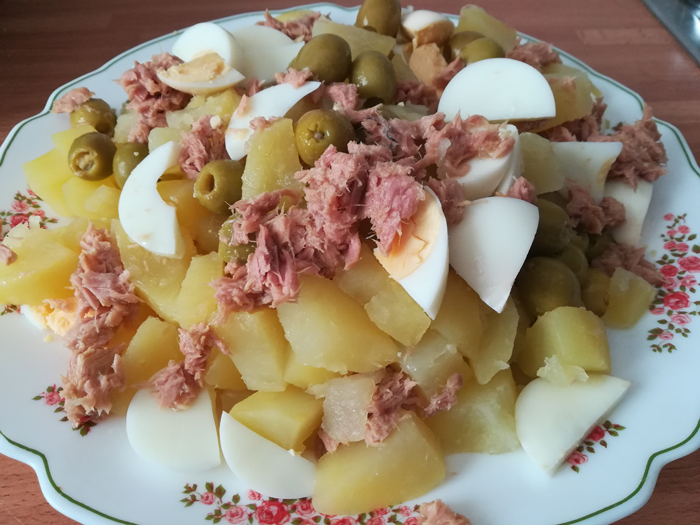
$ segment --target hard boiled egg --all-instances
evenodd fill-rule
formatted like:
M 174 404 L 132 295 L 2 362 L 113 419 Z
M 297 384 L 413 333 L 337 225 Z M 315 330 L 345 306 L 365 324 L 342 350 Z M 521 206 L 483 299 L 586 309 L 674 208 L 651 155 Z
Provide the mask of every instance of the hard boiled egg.
M 507 194 L 508 190 L 514 185 L 516 180 L 522 176 L 523 172 L 523 159 L 519 135 L 516 127 L 514 134 L 515 138 L 515 142 L 510 161 L 505 175 L 497 187 L 495 191 L 504 195 Z
M 604 189 L 604 196 L 614 198 L 624 205 L 625 209 L 625 222 L 620 226 L 611 230 L 611 233 L 616 242 L 629 244 L 633 246 L 638 246 L 645 217 L 648 211 L 652 196 L 652 184 L 643 180 L 639 180 L 636 190 L 625 182 L 614 180 L 606 183 Z
M 555 116 L 556 110 L 553 92 L 544 76 L 534 68 L 520 61 L 504 58 L 495 58 L 479 61 L 469 65 L 458 73 L 446 86 L 439 103 L 438 111 L 445 113 L 447 120 L 452 120 L 458 112 L 464 118 L 474 115 L 481 115 L 491 121 L 516 120 L 550 118 Z
M 179 65 L 175 65 L 164 71 L 158 72 L 158 78 L 165 84 L 179 91 L 197 95 L 205 95 L 224 90 L 235 85 L 244 80 L 244 76 L 238 71 L 230 66 L 217 53 L 210 53 Z
M 195 59 L 208 54 L 217 54 L 229 66 L 236 69 L 240 67 L 244 49 L 233 35 L 215 23 L 207 22 L 194 25 L 183 32 L 173 45 L 172 53 L 185 62 L 189 62 Z
M 565 174 L 566 181 L 574 183 L 589 192 L 597 204 L 602 199 L 608 172 L 622 149 L 622 143 L 618 142 L 552 142 L 552 147 L 556 157 Z M 565 186 L 560 192 L 568 198 L 568 190 Z
M 515 410 L 516 430 L 523 448 L 533 461 L 547 473 L 552 474 L 579 444 L 610 412 L 619 402 L 628 389 L 631 383 L 625 380 L 605 375 L 591 375 L 586 382 L 575 382 L 567 386 L 558 386 L 543 379 L 536 379 L 525 386 L 517 400 Z
M 310 461 L 280 447 L 276 444 L 262 437 L 234 419 L 230 414 L 223 412 L 219 430 L 223 455 L 230 469 L 251 489 L 270 497 L 285 499 L 295 499 L 311 496 L 314 488 L 316 465 Z
M 283 117 L 299 100 L 320 87 L 320 82 L 308 82 L 297 88 L 287 83 L 282 84 L 265 89 L 247 99 L 247 103 L 237 109 L 231 119 L 225 137 L 226 148 L 231 160 L 239 160 L 246 155 L 245 144 L 253 131 L 250 127 L 250 122 L 257 117 L 269 118 L 276 117 Z
M 449 229 L 449 256 L 450 264 L 459 275 L 477 292 L 482 300 L 496 312 L 502 311 L 509 296 L 513 283 L 523 264 L 532 244 L 538 226 L 539 214 L 537 207 L 519 199 L 504 197 L 489 197 L 472 202 L 466 209 L 463 220 Z
M 434 320 L 438 313 L 444 295 L 449 268 L 449 252 L 447 223 L 439 200 L 432 190 L 425 188 L 425 200 L 420 203 L 414 216 L 402 225 L 402 234 L 396 237 L 390 253 L 387 257 L 377 248 L 373 253 L 392 278 L 396 280 L 421 307 L 430 318 Z
M 119 219 L 124 230 L 130 239 L 152 253 L 166 257 L 180 259 L 184 254 L 184 242 L 174 207 L 170 206 L 163 201 L 157 190 L 157 182 L 161 175 L 169 168 L 177 165 L 180 152 L 180 145 L 171 141 L 159 147 L 148 155 L 131 173 L 121 192 L 118 209 Z
M 216 422 L 214 417 L 212 396 L 209 390 L 202 391 L 192 406 L 185 410 L 178 411 L 160 408 L 156 399 L 147 388 L 136 393 L 129 406 L 126 417 L 126 429 L 129 442 L 135 452 L 143 458 L 175 472 L 201 472 L 217 467 L 221 462 Z
M 453 23 L 443 14 L 427 10 L 415 10 L 403 16 L 402 23 L 402 30 L 405 35 L 413 41 L 413 47 L 416 48 L 422 45 L 433 43 L 441 47 L 449 40 L 455 28 Z

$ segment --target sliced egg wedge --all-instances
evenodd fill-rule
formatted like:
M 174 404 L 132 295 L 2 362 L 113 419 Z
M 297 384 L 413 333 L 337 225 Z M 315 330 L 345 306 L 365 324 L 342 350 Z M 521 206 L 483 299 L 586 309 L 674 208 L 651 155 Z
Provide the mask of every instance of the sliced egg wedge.
M 241 82 L 245 77 L 238 71 L 229 65 L 217 53 L 210 53 L 181 64 L 172 66 L 166 71 L 158 72 L 158 78 L 165 84 L 179 91 L 196 95 L 206 95 L 224 90 Z
M 231 33 L 239 44 L 248 51 L 256 49 L 286 45 L 294 43 L 294 40 L 280 31 L 267 26 L 251 25 L 235 29 Z
M 604 191 L 604 196 L 614 198 L 624 205 L 625 211 L 625 222 L 621 225 L 611 230 L 611 234 L 616 242 L 629 244 L 633 246 L 639 246 L 644 221 L 648 211 L 652 196 L 653 187 L 651 183 L 639 179 L 636 190 L 623 181 L 609 181 L 605 184 Z
M 608 172 L 622 150 L 622 143 L 618 142 L 552 142 L 552 147 L 556 158 L 565 174 L 565 180 L 580 186 L 591 194 L 597 204 L 603 197 Z M 568 198 L 568 190 L 566 186 L 559 191 Z
M 449 248 L 447 223 L 440 202 L 434 192 L 425 187 L 425 200 L 421 202 L 412 218 L 402 225 L 402 235 L 395 239 L 390 255 L 384 256 L 378 248 L 374 251 L 375 256 L 392 278 L 396 280 L 433 321 L 437 315 L 445 292 L 449 267 Z
M 311 496 L 314 488 L 316 464 L 302 457 L 282 448 L 251 430 L 236 420 L 229 413 L 223 412 L 219 429 L 222 453 L 229 467 L 238 478 L 248 487 L 269 497 L 284 499 L 296 499 Z
M 132 448 L 141 457 L 174 472 L 202 472 L 219 466 L 221 462 L 216 422 L 213 410 L 213 398 L 209 390 L 202 391 L 192 406 L 185 410 L 178 411 L 160 408 L 156 399 L 148 389 L 143 389 L 136 393 L 129 406 L 126 417 L 126 427 L 127 437 Z
M 186 29 L 178 38 L 172 48 L 172 53 L 185 62 L 191 61 L 201 56 L 214 53 L 221 57 L 230 67 L 238 69 L 243 55 L 243 47 L 232 34 L 217 24 L 208 22 L 197 24 Z
M 275 73 L 282 72 L 286 72 L 290 64 L 296 57 L 303 46 L 305 42 L 300 42 L 284 45 L 246 49 L 241 66 L 241 71 L 248 80 L 255 77 L 262 82 L 269 83 L 273 83 Z
M 48 325 L 45 318 L 45 315 L 41 312 L 43 305 L 37 306 L 21 305 L 20 309 L 20 313 L 34 326 L 40 330 L 44 331 L 48 330 Z
M 532 244 L 538 226 L 539 214 L 537 207 L 519 199 L 504 197 L 489 197 L 472 202 L 466 209 L 463 221 L 449 228 L 449 256 L 450 264 L 488 306 L 500 314 L 503 309 L 510 294 L 513 283 L 523 264 Z
M 184 256 L 185 246 L 175 208 L 165 203 L 157 191 L 157 181 L 166 170 L 177 165 L 180 152 L 180 145 L 172 141 L 164 144 L 153 151 L 132 171 L 121 192 L 118 209 L 119 219 L 124 230 L 130 239 L 152 253 L 165 257 L 178 259 Z
M 514 131 L 515 143 L 510 156 L 510 160 L 505 175 L 497 187 L 495 192 L 505 195 L 512 186 L 514 185 L 516 180 L 522 176 L 523 172 L 523 159 L 519 135 L 516 128 Z M 516 127 L 509 125 L 509 127 Z
M 447 120 L 452 120 L 459 112 L 464 119 L 473 115 L 481 115 L 491 121 L 518 120 L 550 118 L 556 116 L 556 110 L 553 92 L 544 76 L 533 67 L 520 61 L 504 58 L 494 58 L 479 61 L 469 65 L 458 73 L 446 86 L 439 103 L 438 111 L 445 113 Z
M 530 458 L 543 470 L 549 474 L 553 474 L 585 437 L 614 409 L 631 385 L 629 381 L 606 375 L 590 375 L 586 382 L 576 382 L 567 386 L 558 386 L 544 379 L 535 379 L 524 388 L 517 400 L 515 410 L 516 430 L 522 446 Z
M 307 82 L 298 88 L 286 83 L 271 87 L 261 91 L 247 99 L 247 104 L 243 107 L 239 107 L 234 113 L 230 121 L 225 137 L 226 148 L 231 160 L 239 160 L 246 155 L 245 144 L 253 131 L 250 127 L 250 122 L 257 117 L 269 118 L 282 117 L 302 98 L 320 87 L 320 82 Z

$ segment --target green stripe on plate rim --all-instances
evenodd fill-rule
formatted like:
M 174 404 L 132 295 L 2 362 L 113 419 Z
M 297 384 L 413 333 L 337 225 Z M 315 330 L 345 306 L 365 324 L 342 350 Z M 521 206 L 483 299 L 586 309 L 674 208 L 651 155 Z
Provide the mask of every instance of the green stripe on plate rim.
M 49 99 L 46 108 L 40 113 L 23 121 L 13 128 L 2 146 L 2 154 L 0 154 L 0 167 L 3 163 L 7 151 L 23 126 L 49 113 L 49 109 L 59 95 L 83 80 L 103 71 L 117 61 L 130 55 L 148 46 L 174 36 L 172 33 L 151 40 L 124 52 L 107 62 L 103 66 L 72 81 L 55 90 Z M 655 453 L 649 457 L 641 482 L 635 490 L 625 498 L 607 507 L 578 519 L 557 525 L 573 525 L 587 520 L 622 505 L 638 494 L 647 482 L 650 470 L 654 460 L 662 455 L 682 447 L 695 437 L 700 429 L 700 420 L 691 434 L 684 440 L 673 446 Z M 56 485 L 51 474 L 48 462 L 43 453 L 13 441 L 0 431 L 1 435 L 12 445 L 35 455 L 42 460 L 47 478 L 57 494 L 74 504 L 99 516 L 117 523 L 127 525 L 138 525 L 108 515 L 86 505 L 66 494 Z M 559 53 L 575 63 L 589 74 L 601 80 L 609 83 L 631 95 L 637 100 L 639 107 L 643 110 L 644 102 L 640 95 L 616 81 L 597 72 L 584 63 L 564 51 L 554 47 Z M 700 170 L 697 166 L 686 142 L 676 127 L 664 121 L 654 118 L 657 123 L 669 129 L 678 141 L 684 153 L 689 166 L 694 173 L 700 177 Z M 276 14 L 301 8 L 320 9 L 327 6 L 349 12 L 355 9 L 328 3 L 317 3 L 272 12 Z M 216 24 L 256 14 L 262 14 L 262 11 L 234 15 L 214 20 Z M 537 41 L 533 37 L 520 33 L 524 37 L 530 40 Z M 456 15 L 449 15 L 452 20 L 456 19 Z

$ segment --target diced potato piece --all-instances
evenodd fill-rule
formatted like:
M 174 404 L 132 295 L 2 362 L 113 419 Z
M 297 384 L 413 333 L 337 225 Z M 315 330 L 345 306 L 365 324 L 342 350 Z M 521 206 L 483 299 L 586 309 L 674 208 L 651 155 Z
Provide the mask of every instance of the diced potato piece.
M 165 258 L 152 253 L 135 243 L 127 236 L 118 220 L 113 220 L 112 225 L 112 235 L 116 238 L 118 247 L 125 269 L 129 271 L 131 280 L 135 285 L 137 293 L 158 315 L 171 322 L 177 322 L 177 297 L 195 251 L 194 244 L 186 231 L 182 231 L 185 247 L 185 253 L 182 259 Z
M 400 363 L 401 367 L 417 384 L 424 396 L 428 398 L 442 390 L 450 376 L 456 373 L 468 374 L 463 378 L 466 382 L 471 376 L 469 368 L 455 346 L 435 331 L 429 330 L 417 345 L 402 352 Z
M 229 413 L 238 421 L 263 437 L 275 443 L 286 450 L 293 450 L 297 452 L 304 452 L 304 442 L 321 423 L 323 411 L 322 406 L 322 401 L 293 386 L 289 386 L 282 392 L 257 392 L 234 406 Z
M 53 149 L 47 153 L 33 160 L 26 163 L 22 166 L 29 188 L 57 213 L 62 216 L 67 217 L 72 216 L 63 192 L 63 185 L 68 181 L 74 178 L 74 175 L 68 166 L 66 157 L 61 155 L 57 150 Z
M 410 80 L 414 81 L 418 79 L 415 74 L 411 69 L 403 56 L 395 54 L 391 60 L 394 71 L 396 75 L 397 82 L 401 82 Z
M 130 321 L 122 323 L 118 328 L 112 339 L 109 342 L 110 347 L 116 347 L 124 343 L 126 349 L 140 327 L 148 318 L 157 317 L 157 315 L 149 306 L 144 303 L 140 303 L 136 317 Z
M 231 353 L 233 361 L 240 373 L 248 389 L 275 392 L 282 392 L 286 386 L 284 376 L 289 349 L 288 343 L 285 339 L 282 327 L 273 309 L 263 309 L 253 313 L 240 312 L 229 315 L 226 321 L 215 326 L 214 331 L 227 345 Z
M 414 50 L 409 60 L 409 66 L 412 71 L 419 80 L 429 86 L 433 85 L 435 77 L 441 73 L 447 66 L 447 62 L 444 57 L 439 47 L 435 43 L 430 43 L 419 47 Z
M 557 356 L 553 356 L 550 358 L 545 358 L 545 366 L 541 368 L 537 371 L 537 376 L 546 380 L 558 386 L 566 387 L 576 382 L 587 382 L 588 376 L 583 368 L 577 366 L 560 363 Z
M 397 360 L 398 349 L 391 339 L 371 322 L 363 308 L 354 300 L 348 296 L 332 281 L 314 276 L 302 276 L 300 293 L 296 303 L 285 303 L 278 306 L 277 311 L 287 339 L 300 361 L 311 366 L 320 367 L 344 374 L 349 371 L 358 372 L 369 372 L 380 369 Z
M 291 21 L 296 20 L 305 16 L 312 15 L 317 12 L 312 10 L 306 9 L 302 9 L 300 10 L 294 10 L 285 12 L 280 14 L 276 16 L 277 20 L 283 22 L 287 22 Z
M 161 128 L 153 128 L 150 132 L 148 138 L 148 145 L 149 153 L 156 149 L 167 142 L 174 141 L 179 143 L 182 138 L 183 132 L 179 129 L 167 127 Z
M 478 33 L 498 43 L 505 51 L 509 51 L 513 49 L 515 45 L 517 37 L 517 32 L 499 20 L 488 14 L 485 10 L 478 6 L 474 5 L 467 5 L 461 8 L 456 32 L 463 32 L 470 31 Z
M 473 382 L 468 383 L 457 392 L 458 403 L 448 411 L 439 413 L 427 419 L 426 423 L 439 439 L 446 454 L 467 452 L 476 453 L 500 454 L 517 450 L 520 446 L 515 427 L 515 416 L 516 386 L 510 370 L 503 370 L 494 376 L 490 382 L 484 385 Z
M 556 109 L 556 116 L 550 119 L 545 119 L 537 128 L 532 130 L 534 134 L 569 121 L 578 119 L 590 114 L 593 104 L 593 100 L 591 96 L 592 90 L 592 85 L 588 79 L 581 76 L 576 76 L 552 74 L 545 76 L 554 94 Z
M 216 413 L 220 414 L 223 412 L 228 412 L 238 403 L 251 396 L 254 392 L 247 390 L 217 390 L 217 400 Z
M 216 347 L 212 353 L 208 361 L 206 375 L 204 379 L 205 383 L 218 389 L 233 390 L 246 390 L 246 386 L 241 375 L 230 356 L 225 355 Z
M 127 142 L 129 132 L 134 125 L 138 120 L 138 114 L 133 111 L 129 110 L 122 113 L 118 116 L 114 134 L 114 138 L 115 142 Z
M 512 298 L 509 298 L 502 313 L 498 313 L 485 305 L 481 305 L 485 318 L 485 326 L 478 349 L 467 352 L 467 357 L 477 380 L 481 384 L 486 384 L 501 370 L 507 369 L 512 355 L 519 321 L 519 315 Z
M 607 275 L 599 270 L 589 267 L 586 271 L 586 275 L 581 285 L 581 299 L 587 309 L 599 316 L 604 316 L 608 307 L 608 289 L 610 288 L 611 278 Z
M 635 325 L 648 310 L 656 295 L 656 289 L 644 279 L 629 271 L 619 267 L 615 271 L 611 279 L 608 291 L 608 306 L 602 318 L 606 325 L 615 328 L 629 328 Z
M 314 508 L 319 512 L 327 514 L 357 514 L 393 505 L 421 496 L 444 480 L 446 471 L 442 450 L 436 437 L 425 424 L 414 413 L 407 413 L 394 431 L 380 446 L 375 447 L 359 442 L 340 447 L 335 453 L 324 455 L 319 461 L 316 473 L 316 482 L 313 497 Z
M 407 346 L 416 345 L 430 325 L 430 319 L 416 302 L 408 294 L 403 287 L 393 280 L 377 260 L 370 248 L 363 244 L 360 259 L 351 269 L 339 274 L 334 280 L 343 291 L 364 305 L 370 320 L 382 330 L 401 343 Z
M 63 158 L 67 166 L 69 151 L 75 139 L 85 134 L 96 131 L 96 128 L 86 124 L 74 128 L 70 128 L 64 131 L 59 132 L 52 134 L 52 140 L 57 151 Z
M 513 348 L 513 352 L 511 358 L 511 366 L 525 347 L 526 341 L 526 334 L 527 330 L 531 325 L 533 321 L 519 297 L 516 289 L 514 289 L 511 295 L 519 317 Z
M 288 383 L 305 390 L 314 385 L 325 383 L 331 379 L 339 377 L 339 374 L 330 371 L 323 368 L 318 368 L 306 365 L 301 362 L 294 352 L 290 352 L 284 375 L 284 380 Z
M 554 309 L 541 316 L 526 333 L 526 346 L 517 361 L 523 372 L 532 377 L 536 376 L 538 369 L 545 366 L 545 358 L 556 355 L 561 363 L 578 366 L 589 372 L 597 372 L 609 374 L 611 370 L 610 351 L 603 321 L 593 313 L 581 308 L 565 306 Z
M 520 134 L 520 144 L 522 153 L 524 170 L 523 176 L 531 182 L 535 187 L 537 195 L 560 190 L 563 186 L 565 177 L 564 172 L 559 165 L 550 141 L 545 138 L 533 133 L 524 132 Z
M 396 44 L 396 38 L 383 35 L 350 25 L 342 24 L 333 22 L 327 18 L 322 16 L 315 22 L 312 32 L 313 36 L 329 33 L 338 35 L 342 38 L 349 44 L 353 59 L 363 52 L 370 50 L 378 51 L 388 56 L 391 52 Z
M 597 98 L 602 97 L 602 93 L 590 80 L 590 78 L 586 72 L 578 68 L 559 63 L 550 63 L 545 66 L 543 72 L 545 74 L 552 74 L 573 76 L 582 77 L 591 83 L 591 90 L 593 95 Z
M 479 347 L 482 336 L 484 321 L 484 311 L 481 306 L 481 301 L 477 293 L 471 289 L 461 277 L 451 270 L 448 275 L 447 285 L 441 306 L 437 316 L 430 327 L 456 346 L 461 353 L 466 356 L 475 352 Z
M 70 211 L 71 215 L 91 219 L 110 219 L 119 217 L 115 209 L 118 205 L 118 201 L 120 192 L 116 187 L 113 175 L 101 181 L 90 181 L 74 176 L 67 181 L 63 186 L 63 191 L 66 203 Z M 86 207 L 90 198 L 90 206 L 100 206 L 103 202 L 106 206 L 106 209 L 97 208 L 93 211 L 88 210 Z M 93 197 L 96 191 L 103 187 L 107 187 L 109 190 L 103 190 Z M 109 189 L 115 190 L 111 193 Z
M 14 250 L 18 259 L 12 264 L 8 265 L 0 264 L 0 304 L 23 304 L 34 306 L 41 304 L 43 300 L 68 297 L 73 295 L 70 285 L 70 277 L 78 265 L 78 254 L 59 243 L 38 238 L 26 240 Z
M 370 377 L 358 374 L 345 377 L 333 379 L 326 384 L 325 394 L 323 402 L 323 413 L 322 428 L 332 438 L 340 443 L 347 443 L 365 440 L 368 413 L 368 409 L 376 389 L 375 381 Z
M 214 279 L 223 276 L 223 262 L 219 257 L 217 252 L 193 257 L 181 287 L 177 300 L 177 318 L 179 325 L 188 330 L 197 323 L 206 322 L 217 309 L 217 303 L 214 297 L 214 289 L 209 285 Z
M 197 95 L 192 98 L 187 107 L 181 110 L 169 112 L 166 115 L 167 123 L 169 128 L 177 128 L 186 132 L 190 130 L 193 123 L 201 117 L 205 115 L 217 116 L 221 118 L 224 129 L 227 127 L 233 113 L 240 101 L 241 97 L 234 89 L 229 89 L 218 94 L 207 97 L 201 95 Z
M 95 216 L 92 218 L 109 219 L 109 220 L 118 218 L 118 206 L 121 190 L 109 186 L 101 185 L 84 201 L 84 209 L 89 213 Z
M 250 141 L 250 149 L 248 153 L 245 167 L 242 177 L 242 199 L 248 199 L 263 193 L 285 188 L 299 191 L 303 190 L 303 184 L 294 178 L 295 172 L 302 170 L 295 144 L 295 136 L 291 119 L 283 119 L 276 122 L 269 128 L 253 136 Z

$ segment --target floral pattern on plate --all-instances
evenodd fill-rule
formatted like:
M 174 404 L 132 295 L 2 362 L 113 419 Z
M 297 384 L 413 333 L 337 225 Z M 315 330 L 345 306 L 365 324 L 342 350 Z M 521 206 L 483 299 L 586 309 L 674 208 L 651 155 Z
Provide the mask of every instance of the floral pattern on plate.
M 47 387 L 46 391 L 32 398 L 35 401 L 43 400 L 46 405 L 51 406 L 55 406 L 54 413 L 65 413 L 65 398 L 60 394 L 64 389 L 55 384 Z M 81 436 L 87 436 L 90 432 L 92 427 L 96 426 L 97 423 L 91 420 L 86 416 L 74 430 L 79 432 Z M 68 422 L 68 418 L 64 416 L 60 421 L 63 422 Z
M 619 437 L 619 432 L 624 431 L 626 427 L 612 423 L 606 419 L 602 426 L 599 425 L 595 427 L 579 447 L 570 454 L 566 461 L 574 472 L 579 473 L 580 469 L 579 466 L 588 462 L 588 455 L 583 452 L 591 454 L 595 453 L 595 446 L 598 444 L 607 449 L 608 445 L 605 439 L 606 435 L 614 437 Z

